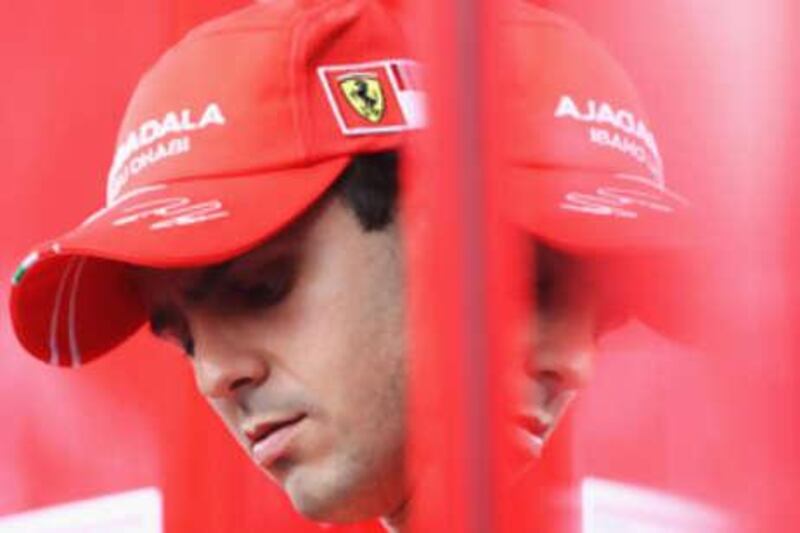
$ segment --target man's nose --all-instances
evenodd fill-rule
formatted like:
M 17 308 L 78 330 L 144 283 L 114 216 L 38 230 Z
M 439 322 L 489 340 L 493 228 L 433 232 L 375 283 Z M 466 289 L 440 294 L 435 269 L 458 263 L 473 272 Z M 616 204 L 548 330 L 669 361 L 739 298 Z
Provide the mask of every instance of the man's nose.
M 219 399 L 231 396 L 263 382 L 268 378 L 270 369 L 268 361 L 260 351 L 249 345 L 244 337 L 235 335 L 223 328 L 218 328 L 199 319 L 193 326 L 193 333 L 195 342 L 193 367 L 198 388 L 203 395 L 209 398 Z
M 573 346 L 561 346 L 556 348 L 549 348 L 541 347 L 534 356 L 532 367 L 528 372 L 530 376 L 534 378 L 549 389 L 579 389 L 588 384 L 592 373 L 592 360 L 594 356 L 594 350 L 589 347 Z
M 573 319 L 570 323 L 544 326 L 540 329 L 537 342 L 533 346 L 526 359 L 525 369 L 528 376 L 553 391 L 567 389 L 578 389 L 584 387 L 591 378 L 593 362 L 597 349 L 593 325 L 588 321 L 577 321 Z

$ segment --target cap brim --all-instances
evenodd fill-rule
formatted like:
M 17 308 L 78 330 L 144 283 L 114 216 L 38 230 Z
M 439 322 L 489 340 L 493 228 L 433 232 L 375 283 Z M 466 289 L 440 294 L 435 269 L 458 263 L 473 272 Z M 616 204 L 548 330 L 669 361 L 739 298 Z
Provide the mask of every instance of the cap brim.
M 630 316 L 635 317 L 673 340 L 691 341 L 693 333 L 690 317 L 697 317 L 697 307 L 683 289 L 697 283 L 698 263 L 696 254 L 703 245 L 696 214 L 690 203 L 679 194 L 634 176 L 575 170 L 518 168 L 513 170 L 504 193 L 505 206 L 512 221 L 526 232 L 560 249 L 597 260 L 595 267 L 601 269 L 604 280 L 600 286 L 609 292 L 603 296 Z
M 293 221 L 319 198 L 337 178 L 349 162 L 348 156 L 305 167 L 249 174 L 238 177 L 225 176 L 178 180 L 165 184 L 141 188 L 94 214 L 76 229 L 34 251 L 23 264 L 15 278 L 11 296 L 11 317 L 20 342 L 33 355 L 51 364 L 74 366 L 93 360 L 124 341 L 142 325 L 147 316 L 126 273 L 130 265 L 164 268 L 195 267 L 223 262 L 243 253 L 269 238 Z
M 665 250 L 690 246 L 696 244 L 691 204 L 680 195 L 660 186 L 652 180 L 637 176 L 583 170 L 516 167 L 510 170 L 503 191 L 504 208 L 511 221 L 526 231 L 557 246 L 584 251 L 642 251 Z

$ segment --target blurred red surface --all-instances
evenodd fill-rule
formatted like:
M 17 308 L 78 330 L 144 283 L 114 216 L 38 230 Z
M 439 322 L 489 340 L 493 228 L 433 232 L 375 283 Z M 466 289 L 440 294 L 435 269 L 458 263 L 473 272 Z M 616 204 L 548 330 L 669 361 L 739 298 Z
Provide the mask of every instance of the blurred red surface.
M 797 340 L 794 324 L 799 315 L 795 272 L 799 266 L 796 211 L 799 129 L 797 36 L 790 22 L 800 19 L 796 4 L 781 0 L 757 3 L 613 0 L 601 3 L 560 0 L 540 3 L 576 18 L 623 63 L 640 89 L 659 138 L 668 176 L 705 213 L 709 240 L 699 277 L 673 289 L 690 301 L 698 348 L 676 345 L 635 324 L 604 340 L 594 381 L 575 406 L 572 416 L 539 467 L 545 485 L 566 475 L 570 484 L 590 475 L 644 486 L 712 505 L 757 531 L 797 531 L 800 521 L 793 499 L 800 481 Z M 0 413 L 4 438 L 0 440 L 0 515 L 145 486 L 158 486 L 164 494 L 165 531 L 315 531 L 319 527 L 297 518 L 282 495 L 255 470 L 195 393 L 191 375 L 180 357 L 140 335 L 113 355 L 77 373 L 49 368 L 23 354 L 11 333 L 6 307 L 0 307 Z M 242 5 L 245 1 L 27 2 L 12 0 L 0 20 L 0 66 L 6 74 L 0 95 L 0 154 L 5 165 L 0 210 L 5 235 L 0 253 L 0 275 L 7 281 L 30 245 L 75 224 L 101 203 L 118 123 L 136 80 L 157 55 L 198 22 Z M 450 476 L 421 508 L 444 511 L 441 516 L 473 516 L 464 506 L 479 494 L 447 494 L 446 486 L 466 487 L 464 462 L 447 465 Z M 463 328 L 454 314 L 451 322 L 417 323 L 424 336 Z M 467 449 L 454 425 L 447 441 L 454 457 Z M 546 492 L 530 520 L 547 520 L 549 509 Z M 439 76 L 449 73 L 445 46 L 439 50 Z M 422 417 L 415 432 L 425 432 L 433 421 Z M 673 314 L 689 313 L 677 297 Z M 463 228 L 444 228 L 443 235 L 462 235 Z M 8 284 L 1 284 L 0 296 L 7 301 Z M 458 154 L 448 154 L 456 171 Z M 430 372 L 451 372 L 444 364 Z M 353 529 L 376 530 L 375 523 Z M 502 507 L 493 499 L 488 512 Z M 457 522 L 443 527 L 461 531 Z M 459 359 L 447 351 L 450 364 Z
M 0 390 L 3 437 L 0 441 L 0 515 L 149 486 L 159 487 L 163 495 L 165 532 L 261 531 L 318 531 L 320 527 L 298 517 L 282 494 L 254 467 L 197 394 L 189 368 L 178 354 L 140 334 L 110 357 L 76 372 L 50 368 L 25 355 L 15 340 L 4 303 L 0 328 Z M 6 73 L 0 95 L 0 153 L 5 164 L 4 187 L 0 207 L 4 235 L 0 258 L 0 275 L 7 281 L 31 244 L 52 237 L 75 225 L 103 203 L 106 173 L 111 162 L 118 125 L 136 81 L 157 57 L 194 25 L 248 3 L 242 0 L 191 2 L 182 0 L 43 2 L 11 1 L 0 20 L 0 67 Z M 9 285 L 0 285 L 0 297 L 7 302 Z M 352 529 L 362 531 L 379 529 L 374 523 Z

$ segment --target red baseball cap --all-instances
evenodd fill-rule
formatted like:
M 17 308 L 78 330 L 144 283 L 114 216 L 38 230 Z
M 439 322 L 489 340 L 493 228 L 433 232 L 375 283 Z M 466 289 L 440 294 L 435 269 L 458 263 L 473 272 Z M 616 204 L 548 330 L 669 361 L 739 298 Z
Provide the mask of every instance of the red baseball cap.
M 356 154 L 400 148 L 406 131 L 420 127 L 424 119 L 416 63 L 409 58 L 397 20 L 381 3 L 370 0 L 331 0 L 298 2 L 280 1 L 256 4 L 198 27 L 159 59 L 138 84 L 123 120 L 108 180 L 106 204 L 75 229 L 37 248 L 25 259 L 14 278 L 10 308 L 15 331 L 22 345 L 35 356 L 54 365 L 75 366 L 93 360 L 121 343 L 144 323 L 147 317 L 126 274 L 129 264 L 161 268 L 202 266 L 228 260 L 263 242 L 298 217 L 326 191 Z
M 573 22 L 526 2 L 514 2 L 504 29 L 506 51 L 502 92 L 509 123 L 503 139 L 510 163 L 504 188 L 504 205 L 512 220 L 529 232 L 557 246 L 576 250 L 605 251 L 646 251 L 675 249 L 691 243 L 692 225 L 690 204 L 684 196 L 668 187 L 657 142 L 634 85 L 624 70 L 604 49 Z

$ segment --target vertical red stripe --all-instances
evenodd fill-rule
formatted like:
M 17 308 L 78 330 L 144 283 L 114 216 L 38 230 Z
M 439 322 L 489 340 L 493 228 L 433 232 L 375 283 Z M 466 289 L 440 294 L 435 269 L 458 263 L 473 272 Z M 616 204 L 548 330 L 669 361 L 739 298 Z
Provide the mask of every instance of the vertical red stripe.
M 399 67 L 397 63 L 390 63 L 390 67 L 392 74 L 396 81 L 398 89 L 402 91 L 406 90 L 407 85 L 404 77 L 403 72 Z
M 415 15 L 420 22 L 416 32 L 425 69 L 431 128 L 414 137 L 414 168 L 419 178 L 409 177 L 410 206 L 423 207 L 407 211 L 409 254 L 412 342 L 411 441 L 413 476 L 418 477 L 412 508 L 414 531 L 459 532 L 501 531 L 498 508 L 503 495 L 497 444 L 504 432 L 498 422 L 498 381 L 507 358 L 496 352 L 495 321 L 488 315 L 497 309 L 493 295 L 508 294 L 497 286 L 498 258 L 494 256 L 498 218 L 491 202 L 493 194 L 488 185 L 498 168 L 496 147 L 489 141 L 497 118 L 492 111 L 488 88 L 492 86 L 491 48 L 485 49 L 495 27 L 489 22 L 504 3 L 496 0 L 476 0 L 469 2 L 429 2 L 418 0 Z

